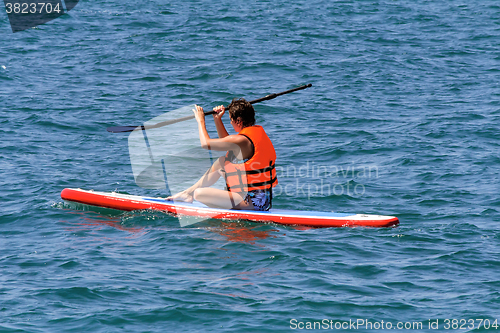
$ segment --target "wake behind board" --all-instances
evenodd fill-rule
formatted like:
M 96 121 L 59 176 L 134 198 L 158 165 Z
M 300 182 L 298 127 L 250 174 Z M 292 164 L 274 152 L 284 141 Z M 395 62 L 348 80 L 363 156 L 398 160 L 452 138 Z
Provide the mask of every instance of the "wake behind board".
M 211 208 L 198 202 L 190 203 L 168 201 L 162 198 L 156 198 L 122 194 L 65 188 L 61 193 L 61 198 L 67 201 L 80 203 L 100 207 L 128 211 L 148 209 L 163 211 L 177 215 L 203 217 L 216 219 L 245 220 L 256 222 L 273 222 L 278 224 L 317 227 L 391 227 L 399 224 L 398 217 L 389 216 L 310 211 L 274 209 L 267 211 L 234 210 Z

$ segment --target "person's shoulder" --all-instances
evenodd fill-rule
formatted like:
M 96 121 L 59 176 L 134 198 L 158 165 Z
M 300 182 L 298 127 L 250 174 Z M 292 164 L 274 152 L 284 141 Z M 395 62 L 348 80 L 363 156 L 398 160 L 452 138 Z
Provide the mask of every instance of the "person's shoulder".
M 248 139 L 245 135 L 241 134 L 236 134 L 234 135 L 228 135 L 228 136 L 224 138 L 228 140 L 226 141 L 232 142 L 237 144 L 239 143 L 246 142 Z

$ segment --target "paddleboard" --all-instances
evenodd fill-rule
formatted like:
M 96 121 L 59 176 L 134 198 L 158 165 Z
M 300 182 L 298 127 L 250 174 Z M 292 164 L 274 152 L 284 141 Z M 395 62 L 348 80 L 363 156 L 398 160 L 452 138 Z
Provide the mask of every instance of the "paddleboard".
M 160 198 L 147 197 L 123 194 L 112 192 L 110 193 L 88 190 L 66 188 L 61 193 L 61 198 L 67 201 L 80 203 L 88 205 L 127 211 L 151 209 L 162 211 L 176 215 L 203 217 L 216 219 L 239 220 L 245 220 L 262 223 L 269 222 L 285 225 L 291 225 L 315 227 L 392 227 L 399 224 L 398 217 L 391 216 L 339 213 L 331 212 L 286 210 L 273 208 L 267 211 L 234 210 L 211 208 L 198 202 L 189 203 L 181 202 L 174 202 Z

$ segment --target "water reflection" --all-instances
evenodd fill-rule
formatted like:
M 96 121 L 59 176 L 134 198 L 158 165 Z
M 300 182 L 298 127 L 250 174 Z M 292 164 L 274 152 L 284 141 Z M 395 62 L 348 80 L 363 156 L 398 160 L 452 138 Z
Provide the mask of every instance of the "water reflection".
M 213 232 L 225 237 L 227 241 L 234 242 L 240 242 L 255 245 L 256 241 L 265 239 L 271 237 L 276 239 L 277 235 L 273 234 L 280 231 L 276 229 L 270 229 L 262 230 L 262 225 L 255 225 L 255 223 L 247 222 L 234 222 L 218 221 L 219 226 L 215 227 L 208 227 L 207 229 Z

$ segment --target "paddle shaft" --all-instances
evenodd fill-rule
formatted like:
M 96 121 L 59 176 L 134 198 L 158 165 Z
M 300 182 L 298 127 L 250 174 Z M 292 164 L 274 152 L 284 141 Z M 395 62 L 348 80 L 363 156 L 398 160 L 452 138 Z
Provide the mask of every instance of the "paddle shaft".
M 141 130 L 152 129 L 161 127 L 192 119 L 196 117 L 193 115 L 184 117 L 167 121 L 161 122 L 157 124 L 148 126 L 119 126 L 106 128 L 108 132 L 116 133 L 127 132 L 131 132 L 135 130 Z M 279 96 L 301 90 L 308 88 L 312 86 L 312 84 L 308 84 L 299 87 L 288 90 L 278 93 L 274 93 L 261 98 L 249 101 L 250 104 L 255 104 L 264 101 L 273 99 Z M 204 114 L 209 115 L 216 113 L 215 111 L 209 111 Z
M 250 101 L 249 102 L 250 104 L 254 104 L 273 99 L 279 96 L 293 92 L 300 90 L 302 90 L 312 86 L 312 84 L 308 84 L 292 89 L 279 93 L 274 93 L 261 98 Z M 215 113 L 215 111 L 208 111 L 210 112 L 205 112 L 205 115 L 210 115 Z M 195 118 L 194 116 L 191 118 Z

